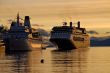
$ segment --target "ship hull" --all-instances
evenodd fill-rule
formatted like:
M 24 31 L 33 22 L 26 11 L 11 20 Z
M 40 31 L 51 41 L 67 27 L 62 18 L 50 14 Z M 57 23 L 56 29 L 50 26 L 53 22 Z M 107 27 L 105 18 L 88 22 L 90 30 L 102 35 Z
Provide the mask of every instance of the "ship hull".
M 50 41 L 56 45 L 57 45 L 59 51 L 60 50 L 69 50 L 81 48 L 87 48 L 91 45 L 90 44 L 89 40 L 80 40 L 70 39 L 72 38 L 68 39 L 65 39 L 59 38 L 60 39 L 56 38 L 58 39 L 53 38 L 55 39 L 50 39 Z M 86 37 L 85 37 L 86 39 L 88 38 Z
M 66 39 L 50 39 L 51 42 L 55 44 L 58 48 L 58 50 L 69 50 L 77 48 L 75 46 L 70 40 Z
M 41 41 L 29 39 L 5 39 L 4 42 L 5 43 L 5 47 L 6 51 L 30 51 L 34 48 L 41 48 Z M 33 43 L 35 45 L 40 45 L 36 47 L 34 45 L 33 47 Z

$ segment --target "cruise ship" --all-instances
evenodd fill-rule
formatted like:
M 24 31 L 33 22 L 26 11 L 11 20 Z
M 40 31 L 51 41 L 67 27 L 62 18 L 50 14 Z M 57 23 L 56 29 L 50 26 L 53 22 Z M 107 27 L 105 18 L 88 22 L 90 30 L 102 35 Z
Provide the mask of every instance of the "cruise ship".
M 87 33 L 85 28 L 81 28 L 80 25 L 80 21 L 79 21 L 75 24 L 77 24 L 77 26 L 73 26 L 73 22 L 69 22 L 69 26 L 68 27 L 67 22 L 63 22 L 63 26 L 57 26 L 53 27 L 51 32 L 50 41 L 57 46 L 59 50 L 68 50 L 80 48 L 86 48 L 90 46 L 90 39 L 88 34 Z
M 3 34 L 3 40 L 5 47 L 6 51 L 27 51 L 32 50 L 33 46 L 33 42 L 35 45 L 41 45 L 42 40 L 38 32 L 34 32 L 32 29 L 30 22 L 30 17 L 29 16 L 25 16 L 25 18 L 23 22 L 20 21 L 19 13 L 18 15 L 17 13 L 17 17 L 16 21 L 12 21 L 11 25 L 9 30 Z

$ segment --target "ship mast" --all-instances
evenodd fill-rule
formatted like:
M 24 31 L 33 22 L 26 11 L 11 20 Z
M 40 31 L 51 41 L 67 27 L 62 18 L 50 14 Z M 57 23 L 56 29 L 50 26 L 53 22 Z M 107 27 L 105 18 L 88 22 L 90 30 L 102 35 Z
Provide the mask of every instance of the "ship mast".
M 18 11 L 17 18 L 17 23 L 19 26 L 19 20 L 20 16 L 19 18 L 19 13 Z

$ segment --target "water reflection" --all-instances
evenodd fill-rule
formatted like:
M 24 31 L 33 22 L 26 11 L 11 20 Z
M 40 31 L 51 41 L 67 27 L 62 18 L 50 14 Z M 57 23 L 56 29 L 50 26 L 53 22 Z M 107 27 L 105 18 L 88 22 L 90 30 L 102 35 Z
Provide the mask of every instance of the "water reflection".
M 77 50 L 65 51 L 53 51 L 52 54 L 52 61 L 53 71 L 51 72 L 56 73 L 84 73 L 82 72 L 86 73 L 86 70 L 83 69 L 86 69 L 87 65 L 86 62 L 87 64 L 86 58 L 87 60 L 87 49 L 85 50 L 81 50 L 75 49 Z
M 12 60 L 11 61 L 7 63 L 9 63 L 10 71 L 14 73 L 30 73 L 30 69 L 29 66 L 30 68 L 29 63 L 29 52 L 17 52 L 11 53 L 13 52 L 9 53 L 11 52 L 7 52 L 6 55 L 7 58 L 11 58 L 8 60 Z
M 52 48 L 47 49 L 42 51 L 42 54 L 40 49 L 38 50 L 39 49 L 29 52 L 19 52 L 9 53 L 5 53 L 5 52 L 0 50 L 0 73 L 109 73 L 110 71 L 110 47 L 106 48 L 104 47 L 100 48 L 95 47 L 88 49 L 77 49 L 68 51 L 64 51 L 52 50 Z M 42 58 L 44 59 L 44 63 L 42 63 L 40 62 Z
M 36 52 L 36 50 L 29 52 L 7 52 L 1 57 L 0 58 L 0 68 L 1 66 L 0 71 L 3 73 L 84 73 L 82 72 L 86 73 L 86 69 L 87 65 L 86 67 L 87 63 L 86 65 L 87 61 L 86 63 L 87 57 L 87 50 L 80 50 L 76 49 L 76 50 L 65 51 L 51 50 L 51 48 L 49 49 L 47 49 L 41 52 L 41 50 L 37 50 Z M 43 64 L 39 61 L 43 58 L 44 59 L 44 63 Z
M 41 55 L 40 57 L 41 53 L 41 51 L 39 50 L 31 52 L 5 52 L 5 50 L 3 54 L 3 51 L 1 55 L 0 53 L 1 57 L 0 55 L 0 73 L 33 73 L 43 71 L 41 70 L 39 71 L 39 67 L 42 67 L 40 66 L 41 62 L 40 64 Z

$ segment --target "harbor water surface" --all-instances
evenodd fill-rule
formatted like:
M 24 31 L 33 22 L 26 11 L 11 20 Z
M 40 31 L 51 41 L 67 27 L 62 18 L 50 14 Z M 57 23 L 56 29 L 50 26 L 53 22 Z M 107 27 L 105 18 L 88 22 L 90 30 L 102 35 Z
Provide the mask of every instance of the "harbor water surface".
M 17 52 L 9 53 L 5 53 L 1 47 L 0 56 L 0 73 L 110 73 L 110 47 L 91 47 L 87 49 L 78 49 L 67 51 L 58 51 L 52 48 L 48 48 L 45 50 L 41 51 L 40 49 L 36 49 L 32 51 L 28 52 L 23 52 L 15 53 Z M 41 59 L 45 60 L 44 61 L 44 63 L 41 63 Z

